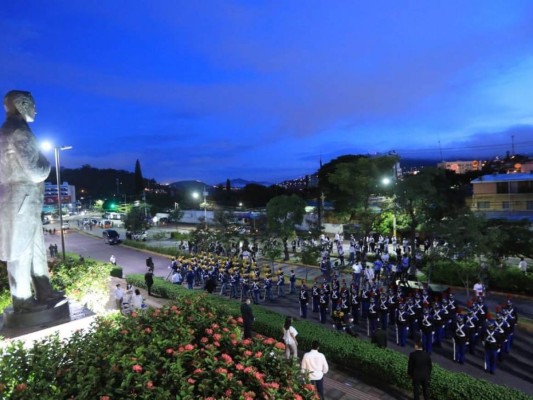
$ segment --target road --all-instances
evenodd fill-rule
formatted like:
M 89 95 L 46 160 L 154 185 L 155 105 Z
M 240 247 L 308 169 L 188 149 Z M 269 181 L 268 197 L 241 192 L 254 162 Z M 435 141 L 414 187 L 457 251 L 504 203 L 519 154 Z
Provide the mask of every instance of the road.
M 533 359 L 532 334 L 520 329 L 516 334 L 514 344 L 510 354 L 505 356 L 504 362 L 498 365 L 495 376 L 483 372 L 483 355 L 479 344 L 475 355 L 467 355 L 467 359 L 464 365 L 455 364 L 452 359 L 453 355 L 451 340 L 446 340 L 441 348 L 435 349 L 432 355 L 434 362 L 447 369 L 468 374 L 477 378 L 481 378 L 497 384 L 504 385 L 518 389 L 533 396 Z M 116 256 L 117 262 L 123 269 L 125 275 L 135 273 L 146 273 L 145 261 L 148 256 L 152 256 L 155 266 L 155 276 L 166 278 L 169 272 L 170 258 L 151 254 L 135 249 L 120 245 L 106 245 L 100 237 L 79 233 L 75 230 L 70 230 L 65 236 L 66 251 L 103 261 L 108 261 L 112 253 Z M 283 314 L 299 318 L 299 307 L 296 295 L 275 299 L 274 302 L 261 305 Z M 524 313 L 531 316 L 533 305 L 530 299 L 513 299 L 520 315 Z M 317 269 L 311 268 L 297 267 L 295 272 L 300 279 L 306 276 L 311 280 L 319 273 Z M 403 349 L 394 344 L 394 330 L 389 328 L 389 347 L 406 354 L 412 350 L 411 342 Z M 487 301 L 491 310 L 495 310 L 493 305 L 502 303 L 507 297 L 490 295 Z M 57 235 L 45 235 L 46 242 L 60 245 L 61 238 Z M 458 301 L 464 304 L 466 297 L 464 291 L 455 291 L 455 296 Z M 366 325 L 362 324 L 359 328 L 360 337 L 366 337 Z M 318 316 L 311 313 L 309 320 L 315 320 L 318 324 Z M 91 234 L 96 235 L 100 234 L 101 229 L 96 229 Z M 345 277 L 349 283 L 350 276 Z M 290 267 L 285 267 L 286 273 Z M 330 323 L 325 326 L 330 327 Z

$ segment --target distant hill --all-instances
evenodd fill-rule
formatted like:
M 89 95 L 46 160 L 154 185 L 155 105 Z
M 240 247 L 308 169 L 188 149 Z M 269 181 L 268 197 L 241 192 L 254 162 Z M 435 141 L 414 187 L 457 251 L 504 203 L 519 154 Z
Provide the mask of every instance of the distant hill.
M 265 182 L 251 181 L 239 178 L 235 179 L 230 179 L 231 185 L 234 188 L 243 188 L 247 185 L 250 184 L 254 184 L 261 185 L 267 187 L 274 185 L 271 183 Z
M 201 181 L 195 180 L 186 180 L 184 181 L 179 181 L 171 183 L 168 185 L 174 188 L 180 190 L 191 190 L 202 191 L 205 186 L 209 191 L 214 185 L 208 184 Z M 233 188 L 241 189 L 250 184 L 254 184 L 261 185 L 267 187 L 271 186 L 273 184 L 266 182 L 250 181 L 239 178 L 235 179 L 230 179 L 232 189 Z M 227 182 L 221 182 L 216 184 L 225 186 Z

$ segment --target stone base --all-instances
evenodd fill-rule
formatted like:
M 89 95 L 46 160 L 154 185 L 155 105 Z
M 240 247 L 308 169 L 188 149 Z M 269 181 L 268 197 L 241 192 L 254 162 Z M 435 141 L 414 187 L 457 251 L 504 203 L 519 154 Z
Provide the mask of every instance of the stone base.
M 2 329 L 7 329 L 18 330 L 30 327 L 42 326 L 46 326 L 63 319 L 70 319 L 70 313 L 68 301 L 65 297 L 64 299 L 54 300 L 51 304 L 49 303 L 47 309 L 31 312 L 15 312 L 12 307 L 9 307 L 4 310 L 3 321 L 3 325 Z

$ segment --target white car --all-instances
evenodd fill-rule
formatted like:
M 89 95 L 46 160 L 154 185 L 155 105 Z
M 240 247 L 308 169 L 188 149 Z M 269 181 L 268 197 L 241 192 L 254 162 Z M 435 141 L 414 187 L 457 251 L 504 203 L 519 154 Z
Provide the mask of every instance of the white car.
M 62 229 L 65 230 L 70 228 L 70 225 L 68 221 L 64 221 L 62 224 Z
M 143 232 L 138 232 L 132 233 L 132 239 L 135 240 L 142 241 L 146 241 L 147 237 L 147 235 L 145 231 L 141 231 Z

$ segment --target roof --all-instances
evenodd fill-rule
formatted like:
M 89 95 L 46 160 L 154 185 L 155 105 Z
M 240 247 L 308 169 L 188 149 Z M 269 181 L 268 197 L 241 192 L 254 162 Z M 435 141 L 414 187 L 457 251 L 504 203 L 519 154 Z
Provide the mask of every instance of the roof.
M 471 181 L 472 184 L 481 183 L 485 183 L 489 182 L 491 183 L 504 182 L 527 181 L 533 181 L 533 173 L 516 173 L 512 174 L 496 174 L 484 175 L 478 178 Z

